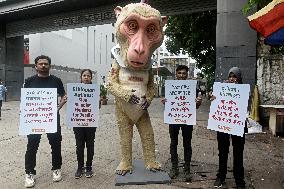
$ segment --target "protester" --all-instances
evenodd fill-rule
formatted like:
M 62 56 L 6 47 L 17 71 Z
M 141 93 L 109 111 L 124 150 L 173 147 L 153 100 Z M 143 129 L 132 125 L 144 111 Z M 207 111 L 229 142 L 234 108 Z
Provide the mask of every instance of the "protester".
M 170 146 L 170 150 L 172 167 L 170 171 L 169 175 L 171 178 L 175 178 L 179 175 L 178 162 L 178 156 L 177 151 L 178 139 L 179 131 L 181 128 L 182 132 L 183 139 L 184 155 L 184 162 L 185 160 L 184 169 L 184 173 L 186 182 L 191 181 L 190 170 L 190 165 L 192 154 L 192 150 L 191 143 L 193 127 L 192 125 L 180 124 L 169 124 L 169 132 L 171 141 Z M 187 80 L 188 76 L 188 67 L 184 65 L 179 65 L 176 69 L 176 79 L 179 80 Z M 203 98 L 197 97 L 196 100 L 196 106 L 198 109 L 201 104 Z M 162 99 L 162 103 L 165 104 L 166 100 L 167 99 Z
M 76 145 L 76 150 L 78 165 L 77 171 L 75 173 L 75 178 L 77 179 L 81 177 L 85 170 L 85 176 L 90 179 L 93 175 L 92 165 L 94 153 L 94 147 L 95 137 L 96 127 L 83 127 L 85 128 L 79 127 L 73 127 L 74 135 L 75 133 Z M 88 69 L 84 69 L 81 73 L 80 80 L 81 78 L 81 83 L 88 84 L 92 84 L 91 79 L 92 81 L 92 71 Z M 87 156 L 86 167 L 84 167 L 84 151 L 85 145 L 86 143 L 87 152 Z
M 230 144 L 230 138 L 232 139 L 233 151 L 233 173 L 236 185 L 238 189 L 246 188 L 245 187 L 244 174 L 243 157 L 243 153 L 244 149 L 245 139 L 244 134 L 242 137 L 228 134 L 227 133 L 217 132 L 217 136 L 219 155 L 219 168 L 216 179 L 214 185 L 215 188 L 220 188 L 224 185 L 226 177 L 227 171 L 227 166 L 228 156 Z M 227 83 L 233 83 L 242 84 L 242 80 L 241 71 L 238 67 L 233 67 L 229 70 L 228 75 L 228 80 L 224 81 Z M 216 97 L 212 95 L 210 99 L 211 101 L 215 99 Z
M 1 115 L 2 101 L 4 100 L 4 96 L 7 91 L 6 87 L 3 85 L 3 82 L 1 78 L 0 80 L 0 121 L 1 119 Z
M 62 138 L 61 134 L 60 119 L 59 111 L 66 102 L 67 98 L 65 94 L 65 90 L 62 83 L 61 79 L 55 76 L 50 75 L 51 64 L 51 60 L 48 56 L 42 55 L 35 58 L 35 67 L 37 74 L 33 76 L 26 79 L 24 84 L 24 88 L 57 88 L 57 92 L 60 97 L 60 101 L 58 105 L 57 126 L 57 133 L 47 133 L 47 137 L 49 141 L 51 147 L 52 161 L 53 181 L 56 182 L 60 181 L 62 179 L 61 168 L 62 163 L 61 148 L 61 144 Z M 34 176 L 36 175 L 35 165 L 36 167 L 36 155 L 39 145 L 41 137 L 41 134 L 31 134 L 27 136 L 28 140 L 26 153 L 25 156 L 25 170 L 26 174 L 25 181 L 25 187 L 29 188 L 35 186 L 35 180 Z

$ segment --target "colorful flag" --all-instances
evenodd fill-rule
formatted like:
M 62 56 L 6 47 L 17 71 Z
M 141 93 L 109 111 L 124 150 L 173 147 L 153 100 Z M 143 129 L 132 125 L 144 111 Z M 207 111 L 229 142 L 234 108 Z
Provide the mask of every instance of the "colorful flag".
M 284 43 L 284 28 L 282 28 L 277 31 L 273 33 L 269 36 L 266 39 L 265 37 L 264 43 L 270 45 L 283 45 Z
M 269 36 L 273 33 L 284 27 L 284 0 L 273 0 L 273 1 L 263 8 L 254 14 L 248 17 L 249 23 L 251 27 L 261 34 L 265 38 Z

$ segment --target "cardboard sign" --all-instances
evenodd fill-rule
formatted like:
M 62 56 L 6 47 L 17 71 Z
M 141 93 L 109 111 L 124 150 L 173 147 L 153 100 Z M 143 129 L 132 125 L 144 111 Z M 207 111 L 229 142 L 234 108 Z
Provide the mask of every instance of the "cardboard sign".
M 94 84 L 71 83 L 70 83 L 68 84 L 67 85 L 67 98 L 68 96 L 67 105 L 67 126 L 71 128 L 74 127 L 98 127 L 99 111 L 99 93 L 100 93 L 98 85 Z
M 19 134 L 22 135 L 36 134 L 49 133 L 53 133 L 57 132 L 57 88 L 22 88 L 21 91 L 20 117 L 20 121 Z
M 222 83 L 216 82 L 213 86 L 213 95 L 217 98 L 211 102 L 209 117 L 208 124 L 208 129 L 239 136 L 243 136 L 246 118 L 249 97 L 250 85 L 246 84 L 242 84 Z
M 166 80 L 165 83 L 165 97 L 167 100 L 165 104 L 164 117 L 164 122 L 170 124 L 177 124 L 196 125 L 196 101 L 195 103 L 196 95 L 196 87 L 197 81 L 195 80 Z

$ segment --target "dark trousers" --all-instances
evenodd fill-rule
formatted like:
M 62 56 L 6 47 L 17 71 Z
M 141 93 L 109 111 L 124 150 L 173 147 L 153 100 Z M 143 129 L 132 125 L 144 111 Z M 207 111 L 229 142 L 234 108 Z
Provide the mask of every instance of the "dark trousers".
M 238 184 L 244 184 L 244 174 L 243 159 L 243 155 L 245 140 L 244 135 L 243 137 L 231 135 L 226 133 L 218 132 L 217 133 L 218 146 L 219 154 L 219 171 L 217 175 L 221 180 L 225 180 L 227 171 L 227 166 L 228 156 L 230 144 L 230 138 L 232 138 L 233 154 L 233 174 L 237 185 Z
M 96 127 L 88 127 L 82 128 L 78 127 L 74 127 L 73 130 L 75 135 L 76 143 L 76 151 L 78 164 L 78 168 L 80 168 L 84 167 L 84 151 L 85 145 L 86 143 L 87 152 L 87 156 L 86 167 L 91 167 L 92 165 L 93 158 L 94 154 L 94 143 L 95 137 Z
M 173 166 L 177 166 L 178 162 L 178 156 L 177 152 L 178 138 L 180 127 L 182 131 L 183 140 L 184 154 L 185 167 L 190 168 L 190 165 L 192 153 L 191 141 L 192 137 L 193 126 L 189 125 L 181 124 L 170 124 L 169 127 L 170 138 L 171 140 L 170 147 L 171 161 Z
M 0 119 L 1 117 L 1 112 L 2 104 L 2 100 L 0 100 Z
M 31 134 L 27 136 L 28 140 L 27 148 L 25 156 L 25 170 L 26 174 L 36 174 L 35 168 L 36 164 L 36 155 L 39 145 L 41 137 L 41 134 Z M 61 169 L 62 162 L 61 149 L 61 143 L 62 139 L 61 132 L 60 122 L 58 121 L 57 129 L 57 133 L 47 133 L 47 137 L 49 141 L 50 147 L 51 145 L 52 163 L 52 170 Z M 58 119 L 59 121 L 60 120 L 59 116 L 58 115 Z

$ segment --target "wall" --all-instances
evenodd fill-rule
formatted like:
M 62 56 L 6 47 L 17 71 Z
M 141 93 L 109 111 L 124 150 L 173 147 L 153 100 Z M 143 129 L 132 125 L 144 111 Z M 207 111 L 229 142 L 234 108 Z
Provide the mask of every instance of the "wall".
M 76 83 L 80 82 L 80 76 L 81 70 L 79 69 L 73 69 L 65 67 L 57 66 L 53 65 L 51 70 L 50 73 L 51 74 L 56 76 L 60 78 L 62 81 L 66 90 L 67 90 L 66 85 L 68 83 Z M 25 79 L 36 74 L 36 70 L 34 69 L 32 65 L 25 65 L 24 70 L 24 77 Z M 93 78 L 92 82 L 97 85 L 96 74 L 93 70 Z
M 100 25 L 66 31 L 54 32 L 43 33 L 39 34 L 35 34 L 29 35 L 29 40 L 30 50 L 29 48 L 30 56 L 30 63 L 33 64 L 33 61 L 38 55 L 43 54 L 50 56 L 52 60 L 52 64 L 54 65 L 78 69 L 83 69 L 88 68 L 97 72 L 96 79 L 99 83 L 103 83 L 106 78 L 111 67 L 112 62 L 111 53 L 111 49 L 115 44 L 113 41 L 114 28 L 112 24 L 108 24 L 106 25 Z
M 281 97 L 284 93 L 284 56 L 278 55 L 266 55 L 268 56 L 263 56 L 258 59 L 257 64 L 257 84 L 259 89 L 260 103 L 263 104 L 282 104 Z
M 215 77 L 216 81 L 222 81 L 227 79 L 228 70 L 232 67 L 237 66 L 242 70 L 243 82 L 251 85 L 251 92 L 256 80 L 256 42 L 257 36 L 255 31 L 250 28 L 247 19 L 243 14 L 241 10 L 248 0 L 217 0 L 217 15 L 216 38 L 216 66 Z

